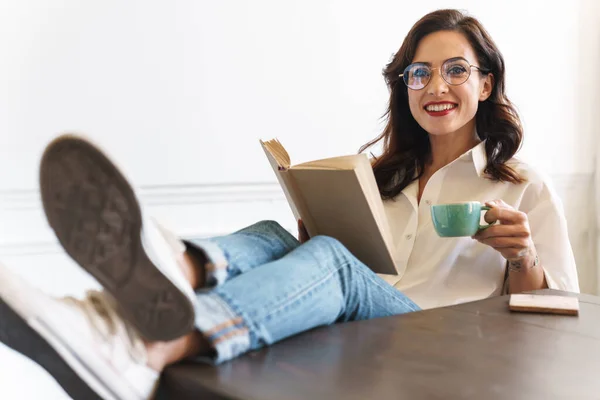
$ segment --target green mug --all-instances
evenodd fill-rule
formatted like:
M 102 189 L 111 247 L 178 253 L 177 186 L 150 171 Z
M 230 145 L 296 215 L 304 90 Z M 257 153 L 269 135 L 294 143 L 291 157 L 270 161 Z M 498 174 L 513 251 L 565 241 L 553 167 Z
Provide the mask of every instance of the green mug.
M 490 207 L 484 206 L 478 202 L 474 201 L 470 202 L 447 204 L 431 205 L 431 214 L 434 227 L 440 237 L 450 237 L 473 236 L 480 230 L 485 229 L 493 224 L 480 225 L 481 212 L 490 210 Z

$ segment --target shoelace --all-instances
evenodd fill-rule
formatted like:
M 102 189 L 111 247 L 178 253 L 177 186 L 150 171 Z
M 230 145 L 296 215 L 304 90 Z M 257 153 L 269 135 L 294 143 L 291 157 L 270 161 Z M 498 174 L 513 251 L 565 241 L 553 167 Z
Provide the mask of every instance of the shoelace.
M 86 291 L 85 299 L 78 299 L 70 296 L 63 299 L 65 303 L 80 309 L 82 311 L 91 327 L 94 334 L 97 335 L 101 342 L 105 343 L 112 349 L 118 348 L 117 341 L 126 349 L 129 356 L 135 361 L 141 363 L 146 363 L 146 348 L 140 336 L 120 315 L 116 309 L 114 302 L 106 293 L 94 290 Z

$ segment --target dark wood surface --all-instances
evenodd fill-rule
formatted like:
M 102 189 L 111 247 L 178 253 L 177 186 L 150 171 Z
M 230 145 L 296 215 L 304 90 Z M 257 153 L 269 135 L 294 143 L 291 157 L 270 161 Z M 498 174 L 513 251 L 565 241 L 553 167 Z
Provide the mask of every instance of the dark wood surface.
M 254 399 L 258 400 L 383 399 L 600 399 L 600 297 L 580 295 L 580 316 L 570 316 L 512 313 L 508 310 L 508 297 L 498 297 L 476 302 L 379 319 L 341 324 L 316 329 L 283 341 L 271 347 L 256 351 L 216 367 L 190 363 L 173 366 L 165 371 L 159 391 L 159 399 Z M 543 294 L 556 294 L 560 292 L 545 290 Z

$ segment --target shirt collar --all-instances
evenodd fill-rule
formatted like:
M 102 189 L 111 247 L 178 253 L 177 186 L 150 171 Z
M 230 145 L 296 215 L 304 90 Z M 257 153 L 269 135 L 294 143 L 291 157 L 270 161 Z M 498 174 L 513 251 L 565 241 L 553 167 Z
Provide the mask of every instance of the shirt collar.
M 457 161 L 470 161 L 472 162 L 476 172 L 479 177 L 483 177 L 485 169 L 487 165 L 487 156 L 485 146 L 486 140 L 484 140 L 460 156 L 458 157 Z M 416 179 L 419 173 L 416 170 L 413 179 Z M 414 180 L 407 186 L 408 189 L 411 184 L 415 184 Z
M 487 156 L 485 148 L 485 140 L 474 147 L 462 155 L 459 159 L 464 160 L 470 160 L 472 161 L 477 174 L 479 177 L 483 176 L 485 169 L 487 165 Z

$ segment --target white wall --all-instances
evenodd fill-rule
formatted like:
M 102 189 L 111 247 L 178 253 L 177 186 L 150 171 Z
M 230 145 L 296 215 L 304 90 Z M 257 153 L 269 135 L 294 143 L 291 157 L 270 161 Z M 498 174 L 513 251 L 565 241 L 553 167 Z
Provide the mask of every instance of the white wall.
M 464 6 L 484 22 L 506 56 L 508 73 L 508 91 L 521 110 L 529 135 L 524 153 L 547 149 L 536 161 L 553 172 L 592 171 L 591 153 L 582 155 L 574 150 L 570 133 L 575 119 L 577 85 L 556 85 L 556 74 L 572 70 L 578 54 L 578 3 L 538 1 L 508 1 L 498 8 L 485 1 L 433 1 L 408 7 L 401 1 L 323 1 L 281 2 L 276 0 L 203 2 L 193 1 L 58 1 L 32 0 L 25 2 L 4 1 L 0 14 L 1 83 L 0 113 L 1 135 L 0 189 L 35 189 L 37 160 L 44 144 L 56 133 L 67 130 L 82 130 L 107 147 L 126 165 L 139 185 L 264 181 L 273 180 L 257 144 L 258 137 L 279 136 L 298 159 L 353 151 L 379 131 L 378 118 L 384 110 L 387 92 L 379 72 L 398 47 L 411 24 L 426 11 L 445 5 Z M 555 163 L 557 153 L 564 153 L 563 163 Z
M 592 190 L 593 201 L 588 209 L 584 209 L 581 214 L 586 214 L 591 221 L 590 212 L 598 206 L 600 198 L 600 157 L 600 143 L 598 132 L 600 128 L 600 114 L 597 109 L 600 102 L 600 93 L 598 89 L 600 85 L 600 75 L 597 68 L 600 64 L 600 27 L 599 23 L 600 11 L 600 3 L 595 0 L 583 0 L 580 10 L 580 35 L 579 46 L 580 56 L 578 57 L 582 71 L 579 86 L 580 90 L 579 95 L 580 101 L 579 120 L 581 130 L 589 134 L 586 141 L 581 143 L 581 146 L 590 146 L 595 150 L 593 159 L 595 164 L 594 184 Z M 593 237 L 590 241 L 589 251 L 595 257 L 596 275 L 596 290 L 600 292 L 600 252 L 600 213 L 596 212 L 595 216 Z
M 291 215 L 258 144 L 258 138 L 278 137 L 290 150 L 293 161 L 350 153 L 379 132 L 388 94 L 380 73 L 413 23 L 426 12 L 442 7 L 465 8 L 484 23 L 504 54 L 507 63 L 508 93 L 523 115 L 527 138 L 521 155 L 551 173 L 564 200 L 584 291 L 596 291 L 595 228 L 584 212 L 592 205 L 595 146 L 584 144 L 595 142 L 595 113 L 590 104 L 598 86 L 585 85 L 598 71 L 596 7 L 591 0 L 576 2 L 529 0 L 496 2 L 475 0 L 412 2 L 386 0 L 358 1 L 328 0 L 280 1 L 276 0 L 164 1 L 0 0 L 0 258 L 53 294 L 76 293 L 96 284 L 61 253 L 43 219 L 37 193 L 37 161 L 46 142 L 59 132 L 74 130 L 86 133 L 108 150 L 130 172 L 151 212 L 167 220 L 181 234 L 209 235 L 231 231 L 258 219 L 273 218 L 292 228 Z M 15 378 L 31 366 L 0 347 L 0 386 L 15 398 L 38 398 L 37 389 Z

